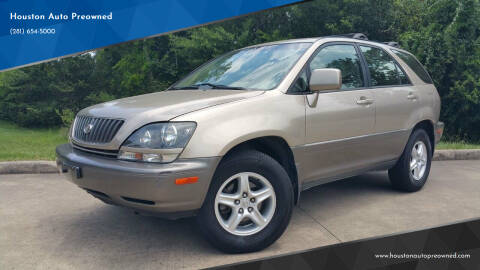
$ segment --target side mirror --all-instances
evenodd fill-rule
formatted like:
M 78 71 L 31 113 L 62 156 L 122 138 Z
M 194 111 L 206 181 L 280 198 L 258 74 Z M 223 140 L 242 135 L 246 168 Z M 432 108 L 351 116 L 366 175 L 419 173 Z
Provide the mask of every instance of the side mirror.
M 340 69 L 328 68 L 322 69 L 316 69 L 312 70 L 309 85 L 311 91 L 337 90 L 341 88 L 342 84 L 342 78 Z

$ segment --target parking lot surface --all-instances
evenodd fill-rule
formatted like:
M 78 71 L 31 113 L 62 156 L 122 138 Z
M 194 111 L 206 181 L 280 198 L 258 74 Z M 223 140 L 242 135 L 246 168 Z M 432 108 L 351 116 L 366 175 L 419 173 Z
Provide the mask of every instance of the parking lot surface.
M 429 180 L 421 191 L 414 193 L 401 193 L 391 189 L 386 172 L 375 172 L 313 188 L 302 193 L 300 205 L 295 208 L 291 222 L 285 233 L 275 244 L 261 252 L 238 255 L 224 254 L 211 247 L 199 234 L 193 219 L 185 219 L 174 221 L 135 215 L 130 210 L 104 204 L 56 174 L 16 175 L 0 175 L 0 269 L 158 269 L 201 268 L 226 264 L 309 249 L 341 242 L 437 226 L 462 220 L 480 217 L 480 161 L 439 161 L 433 163 Z

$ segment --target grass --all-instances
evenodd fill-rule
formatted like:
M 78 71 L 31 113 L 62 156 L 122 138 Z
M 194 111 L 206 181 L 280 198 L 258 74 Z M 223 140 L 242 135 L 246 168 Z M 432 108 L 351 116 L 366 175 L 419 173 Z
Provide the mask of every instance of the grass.
M 60 144 L 67 142 L 67 128 L 37 129 L 30 129 L 22 128 L 8 122 L 0 121 L 0 161 L 29 160 L 55 160 L 55 147 Z
M 55 147 L 60 144 L 67 142 L 67 136 L 66 138 L 67 128 L 37 129 L 32 129 L 22 128 L 10 123 L 4 121 L 0 121 L 0 161 L 29 160 L 55 160 Z M 480 144 L 470 144 L 462 142 L 441 142 L 437 145 L 437 149 L 480 149 Z
M 463 142 L 445 142 L 441 141 L 436 147 L 436 149 L 480 149 L 480 144 L 471 144 Z

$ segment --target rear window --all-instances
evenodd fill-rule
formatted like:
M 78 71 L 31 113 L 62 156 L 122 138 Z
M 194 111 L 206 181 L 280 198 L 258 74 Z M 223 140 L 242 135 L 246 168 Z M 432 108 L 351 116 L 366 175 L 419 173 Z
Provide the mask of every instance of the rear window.
M 420 79 L 426 83 L 431 84 L 433 83 L 431 78 L 425 69 L 417 59 L 412 55 L 411 54 L 396 50 L 392 50 L 395 54 L 405 62 L 417 75 Z

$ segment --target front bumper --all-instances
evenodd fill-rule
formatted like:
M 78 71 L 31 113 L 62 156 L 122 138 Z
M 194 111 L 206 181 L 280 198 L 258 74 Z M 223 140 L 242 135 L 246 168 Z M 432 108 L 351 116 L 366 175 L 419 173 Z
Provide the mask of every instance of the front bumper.
M 220 159 L 219 157 L 188 159 L 180 159 L 172 163 L 164 164 L 158 164 L 124 161 L 109 157 L 88 153 L 74 148 L 69 144 L 63 144 L 56 147 L 57 161 L 60 171 L 65 173 L 69 180 L 96 197 L 107 203 L 133 208 L 142 213 L 164 216 L 173 218 L 192 214 L 201 207 L 208 190 L 211 179 Z M 174 179 L 197 176 L 199 181 L 191 184 L 177 185 Z

